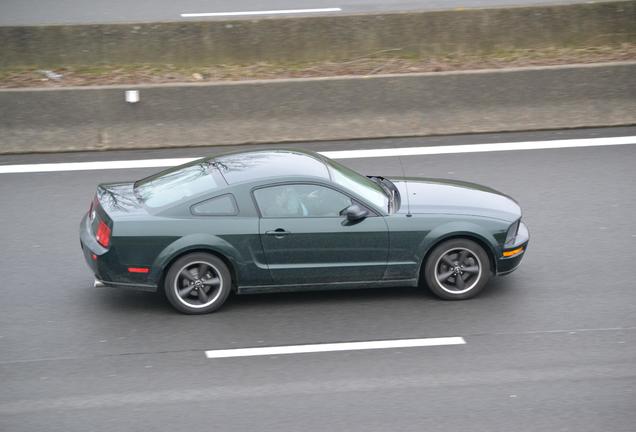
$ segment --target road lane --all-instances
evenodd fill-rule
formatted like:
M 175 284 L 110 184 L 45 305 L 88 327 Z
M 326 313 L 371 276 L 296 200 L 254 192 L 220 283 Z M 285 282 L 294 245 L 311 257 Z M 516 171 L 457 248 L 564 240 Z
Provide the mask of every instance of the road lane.
M 381 149 L 391 147 L 414 147 L 427 146 L 431 147 L 457 145 L 516 142 L 539 141 L 568 140 L 586 138 L 596 139 L 600 138 L 623 137 L 636 135 L 636 127 L 625 126 L 619 127 L 553 130 L 522 132 L 465 134 L 461 135 L 442 135 L 423 137 L 343 140 L 333 141 L 323 141 L 307 143 L 259 144 L 239 146 L 246 149 L 271 148 L 289 148 L 304 147 L 319 152 L 335 150 Z M 157 148 L 134 150 L 82 151 L 42 153 L 36 155 L 30 154 L 20 154 L 0 155 L 0 166 L 22 164 L 126 160 L 197 157 L 210 154 L 212 150 L 225 150 L 229 151 L 237 147 L 233 145 L 209 147 Z
M 636 136 L 625 136 L 621 137 L 587 138 L 582 139 L 548 140 L 522 142 L 471 144 L 442 146 L 394 147 L 375 149 L 338 150 L 324 151 L 319 153 L 331 159 L 358 159 L 384 157 L 393 157 L 467 153 L 507 151 L 517 151 L 550 149 L 592 147 L 625 145 L 636 145 Z M 199 156 L 192 158 L 174 158 L 154 159 L 77 162 L 42 163 L 28 164 L 0 165 L 0 174 L 53 172 L 74 171 L 91 171 L 111 169 L 151 168 L 168 167 L 189 163 L 204 156 Z
M 91 288 L 92 279 L 82 260 L 77 239 L 78 221 L 88 208 L 96 183 L 139 178 L 156 169 L 0 175 L 0 266 L 2 297 L 0 308 L 0 424 L 2 430 L 85 430 L 87 423 L 95 430 L 195 428 L 207 422 L 221 430 L 442 430 L 478 429 L 483 430 L 630 430 L 636 419 L 633 409 L 636 365 L 636 306 L 632 262 L 636 253 L 635 202 L 633 198 L 635 150 L 632 146 L 416 156 L 401 158 L 406 174 L 469 180 L 491 186 L 519 199 L 533 239 L 521 269 L 495 281 L 477 298 L 463 302 L 443 302 L 412 288 L 242 296 L 233 296 L 219 313 L 197 317 L 179 315 L 154 294 Z M 229 359 L 205 359 L 204 350 L 264 346 L 450 336 L 465 337 L 466 345 Z M 166 150 L 0 157 L 0 163 L 129 159 L 131 154 L 181 158 L 207 149 Z M 337 145 L 330 143 L 300 143 L 293 146 L 324 150 L 415 146 L 445 143 L 495 142 L 491 137 L 480 136 L 358 141 Z M 587 130 L 496 135 L 499 142 L 529 141 L 551 136 L 578 138 L 589 136 L 636 135 L 633 128 Z M 370 174 L 402 175 L 402 167 L 398 158 L 346 159 L 345 164 Z
M 194 353 L 170 353 L 120 358 L 115 366 L 110 359 L 98 358 L 89 363 L 78 361 L 50 362 L 13 366 L 13 375 L 4 382 L 13 397 L 0 400 L 0 423 L 18 430 L 26 424 L 33 430 L 44 426 L 47 418 L 49 430 L 80 430 L 88 422 L 97 430 L 152 424 L 158 430 L 165 430 L 178 419 L 183 427 L 193 428 L 212 421 L 216 430 L 246 430 L 258 425 L 259 430 L 276 430 L 278 419 L 286 418 L 284 430 L 340 430 L 346 424 L 350 430 L 412 430 L 453 430 L 470 428 L 488 431 L 493 423 L 514 430 L 537 430 L 537 421 L 554 429 L 566 427 L 579 430 L 629 430 L 636 372 L 633 367 L 635 332 L 631 330 L 527 335 L 470 336 L 468 344 L 462 346 L 366 353 L 358 352 L 218 360 L 211 362 Z M 26 388 L 42 388 L 37 398 L 23 398 Z M 523 424 L 517 424 L 519 414 L 527 419 Z
M 533 5 L 580 3 L 582 0 L 315 0 L 311 1 L 285 0 L 218 0 L 213 2 L 204 0 L 184 0 L 177 2 L 165 0 L 148 0 L 141 2 L 132 2 L 125 0 L 111 0 L 106 2 L 78 0 L 49 0 L 44 2 L 39 0 L 3 0 L 0 4 L 0 26 L 16 26 L 62 24 L 84 24 L 103 23 L 206 20 L 249 19 L 280 16 L 280 14 L 265 13 L 264 15 L 195 17 L 182 17 L 181 14 L 204 13 L 224 13 L 295 10 L 302 9 L 341 9 L 341 11 L 324 10 L 323 15 L 379 12 L 437 10 L 483 7 L 503 7 Z M 292 14 L 292 16 L 317 15 L 311 12 Z

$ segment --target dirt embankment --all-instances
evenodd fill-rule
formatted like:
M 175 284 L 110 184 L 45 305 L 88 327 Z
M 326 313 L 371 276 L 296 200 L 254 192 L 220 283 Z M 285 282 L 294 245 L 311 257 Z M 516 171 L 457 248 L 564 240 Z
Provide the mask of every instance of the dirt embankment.
M 180 67 L 173 65 L 146 65 L 142 64 L 95 66 L 75 66 L 46 71 L 35 68 L 24 68 L 0 71 L 0 88 L 81 86 L 89 85 L 131 84 L 230 81 L 289 78 L 319 77 L 353 75 L 366 76 L 382 74 L 401 74 L 463 70 L 496 69 L 529 66 L 593 63 L 636 60 L 636 44 L 626 44 L 619 46 L 594 47 L 579 49 L 570 48 L 533 50 L 515 50 L 480 56 L 460 54 L 441 57 L 426 57 L 418 58 L 401 56 L 399 50 L 379 52 L 373 55 L 335 62 L 331 61 L 296 63 L 263 63 L 244 65 L 217 65 L 190 67 Z

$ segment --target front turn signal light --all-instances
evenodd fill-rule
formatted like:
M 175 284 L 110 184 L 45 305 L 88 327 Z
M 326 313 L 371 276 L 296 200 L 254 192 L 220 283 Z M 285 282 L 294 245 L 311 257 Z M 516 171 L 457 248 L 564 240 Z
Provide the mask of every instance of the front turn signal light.
M 504 257 L 510 257 L 515 256 L 523 252 L 524 251 L 523 247 L 520 247 L 515 249 L 507 251 L 504 251 L 503 254 Z

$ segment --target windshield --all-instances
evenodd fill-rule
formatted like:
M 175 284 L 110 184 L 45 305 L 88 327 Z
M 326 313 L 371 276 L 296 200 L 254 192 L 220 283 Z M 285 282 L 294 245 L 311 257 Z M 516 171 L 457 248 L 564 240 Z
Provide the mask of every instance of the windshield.
M 333 181 L 347 189 L 363 197 L 377 207 L 382 209 L 387 210 L 389 205 L 389 199 L 382 187 L 370 179 L 332 160 L 328 160 L 328 167 Z
M 190 163 L 166 170 L 159 173 L 136 182 L 134 188 L 135 196 L 148 207 L 156 208 L 176 203 L 198 194 L 216 189 L 218 185 L 209 170 L 213 167 L 207 159 L 201 159 Z

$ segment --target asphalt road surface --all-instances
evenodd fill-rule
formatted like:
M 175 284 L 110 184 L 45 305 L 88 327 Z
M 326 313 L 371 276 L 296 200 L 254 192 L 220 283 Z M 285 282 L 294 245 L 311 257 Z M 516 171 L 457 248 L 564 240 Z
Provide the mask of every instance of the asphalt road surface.
M 0 26 L 19 26 L 30 25 L 140 22 L 254 18 L 288 15 L 290 10 L 295 12 L 291 16 L 346 14 L 377 12 L 410 11 L 484 7 L 501 7 L 556 4 L 579 3 L 584 0 L 341 0 L 206 0 L 184 0 L 177 2 L 169 0 L 147 0 L 141 1 L 119 0 L 100 1 L 74 0 L 2 0 L 0 4 Z M 182 18 L 181 14 L 222 13 L 221 16 L 204 17 L 198 16 Z M 246 16 L 238 16 L 226 15 L 238 12 L 251 12 Z
M 99 182 L 141 178 L 157 169 L 135 169 L 0 175 L 0 418 L 1 431 L 170 431 L 175 430 L 256 431 L 633 431 L 636 420 L 636 289 L 634 259 L 636 252 L 636 145 L 416 156 L 402 158 L 406 174 L 469 180 L 491 186 L 518 198 L 531 233 L 531 243 L 521 268 L 511 275 L 494 280 L 477 299 L 446 303 L 417 288 L 233 296 L 217 314 L 187 317 L 174 312 L 158 295 L 92 287 L 92 278 L 79 251 L 78 224 Z M 217 359 L 207 359 L 204 350 L 233 348 L 431 337 L 464 337 L 466 344 L 461 345 Z M 318 150 L 357 149 L 636 135 L 636 127 L 588 130 L 300 144 L 295 146 Z M 214 149 L 191 149 L 15 156 L 0 157 L 1 164 L 156 158 L 210 154 Z M 369 174 L 398 175 L 403 171 L 395 157 L 340 160 L 347 165 Z

